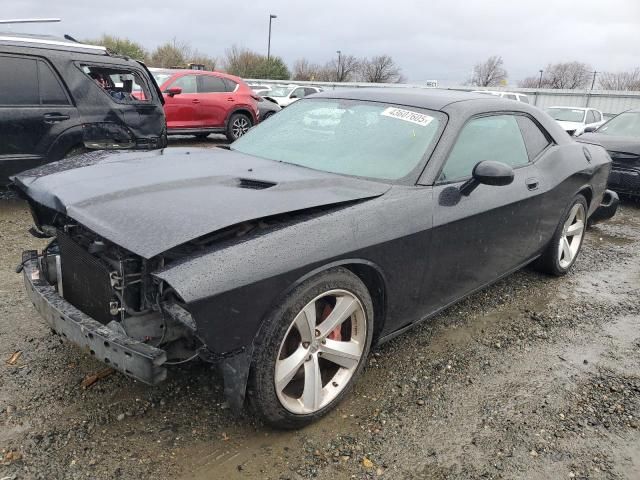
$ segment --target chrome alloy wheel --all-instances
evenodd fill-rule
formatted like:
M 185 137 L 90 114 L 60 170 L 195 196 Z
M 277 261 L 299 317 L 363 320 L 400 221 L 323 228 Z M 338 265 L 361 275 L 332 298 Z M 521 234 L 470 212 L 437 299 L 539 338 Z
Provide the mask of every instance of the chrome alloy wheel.
M 308 414 L 316 412 L 326 406 L 340 394 L 349 383 L 361 360 L 367 339 L 367 324 L 366 313 L 360 300 L 353 294 L 345 290 L 336 289 L 325 292 L 313 299 L 298 313 L 289 327 L 280 346 L 275 366 L 275 386 L 277 397 L 285 409 L 296 414 Z
M 560 267 L 564 269 L 568 268 L 574 260 L 579 250 L 586 226 L 586 214 L 584 206 L 580 203 L 576 203 L 571 210 L 564 225 L 558 248 L 558 256 Z
M 249 122 L 246 118 L 241 116 L 235 119 L 232 124 L 232 132 L 235 138 L 238 138 L 243 135 L 248 131 L 251 126 Z

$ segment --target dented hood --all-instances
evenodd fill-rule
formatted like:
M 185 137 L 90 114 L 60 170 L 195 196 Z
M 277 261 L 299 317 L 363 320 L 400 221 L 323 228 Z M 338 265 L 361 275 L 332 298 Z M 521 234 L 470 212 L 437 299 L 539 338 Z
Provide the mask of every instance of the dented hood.
M 195 238 L 238 223 L 283 213 L 336 204 L 380 196 L 391 187 L 386 184 L 322 172 L 289 164 L 262 159 L 222 149 L 186 148 L 172 148 L 152 152 L 92 153 L 68 159 L 25 172 L 13 178 L 15 185 L 34 201 L 63 213 L 107 239 L 145 258 L 149 258 Z

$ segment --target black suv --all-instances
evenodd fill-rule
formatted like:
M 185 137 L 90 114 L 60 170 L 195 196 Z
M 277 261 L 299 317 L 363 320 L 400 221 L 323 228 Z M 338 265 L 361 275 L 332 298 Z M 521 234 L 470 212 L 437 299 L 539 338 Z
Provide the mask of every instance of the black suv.
M 103 47 L 81 44 L 68 38 L 0 33 L 0 186 L 7 185 L 11 176 L 24 170 L 90 149 L 153 149 L 167 146 L 166 123 L 163 108 L 163 97 L 144 64 L 125 57 L 112 55 Z

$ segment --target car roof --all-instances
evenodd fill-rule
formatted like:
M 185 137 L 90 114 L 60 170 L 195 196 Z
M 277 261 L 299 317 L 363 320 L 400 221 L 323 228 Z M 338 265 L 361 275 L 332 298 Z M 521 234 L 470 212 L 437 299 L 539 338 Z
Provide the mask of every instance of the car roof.
M 385 103 L 405 105 L 434 110 L 441 110 L 446 106 L 452 103 L 479 100 L 487 102 L 507 102 L 506 105 L 513 106 L 513 101 L 465 91 L 413 88 L 392 88 L 363 88 L 325 91 L 315 94 L 313 98 L 325 98 L 346 99 L 381 102 Z
M 241 78 L 224 72 L 204 70 L 184 69 L 161 68 L 155 67 L 149 68 L 150 72 L 155 73 L 163 73 L 172 75 L 177 74 L 186 74 L 207 75 L 211 75 L 226 78 L 233 80 L 237 82 L 241 80 Z

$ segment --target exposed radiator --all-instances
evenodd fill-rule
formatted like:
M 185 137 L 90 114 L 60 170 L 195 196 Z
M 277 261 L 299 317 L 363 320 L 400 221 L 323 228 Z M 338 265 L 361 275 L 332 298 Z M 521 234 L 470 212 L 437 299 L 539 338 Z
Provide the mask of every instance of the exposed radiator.
M 114 298 L 108 269 L 98 260 L 77 244 L 66 234 L 59 232 L 57 238 L 60 250 L 63 292 L 64 298 L 81 311 L 105 325 L 113 319 L 109 311 L 109 304 Z

